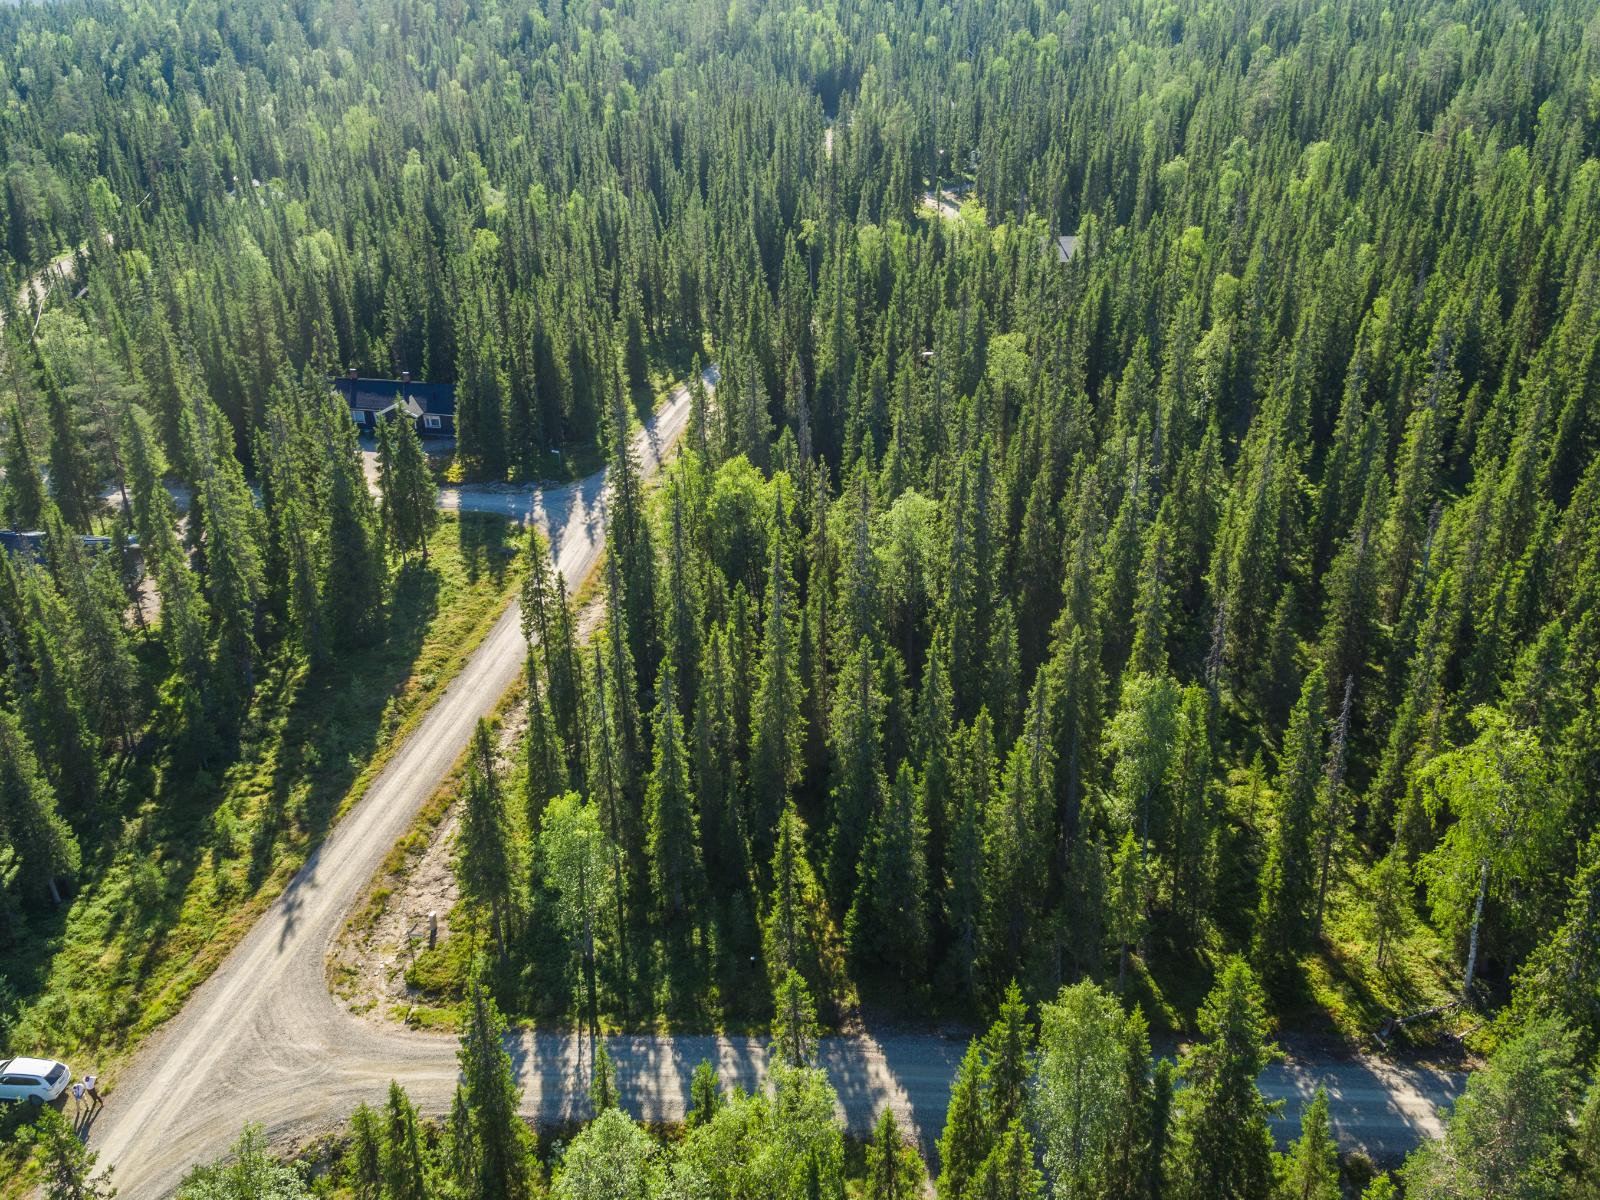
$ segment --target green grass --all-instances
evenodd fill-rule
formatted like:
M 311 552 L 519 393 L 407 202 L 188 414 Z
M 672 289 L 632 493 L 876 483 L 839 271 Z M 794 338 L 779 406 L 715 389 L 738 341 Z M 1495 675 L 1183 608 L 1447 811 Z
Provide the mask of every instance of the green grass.
M 115 1061 L 176 1012 L 278 893 L 437 698 L 502 610 L 514 585 L 515 534 L 501 518 L 470 515 L 443 521 L 427 569 L 415 563 L 399 573 L 382 643 L 353 653 L 314 678 L 298 663 L 281 663 L 265 671 L 232 764 L 182 776 L 157 759 L 131 772 L 101 838 L 85 847 L 85 881 L 70 905 L 35 926 L 7 969 L 22 1004 L 9 1044 L 114 1074 Z

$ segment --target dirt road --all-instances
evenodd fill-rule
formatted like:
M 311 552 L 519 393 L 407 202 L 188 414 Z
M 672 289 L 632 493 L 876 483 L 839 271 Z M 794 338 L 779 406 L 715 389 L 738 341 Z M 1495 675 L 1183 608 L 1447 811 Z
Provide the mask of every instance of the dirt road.
M 477 719 L 490 711 L 521 669 L 524 653 L 517 608 L 512 605 L 389 765 L 225 962 L 121 1075 L 110 1101 L 91 1127 L 91 1142 L 127 1200 L 167 1195 L 190 1166 L 225 1153 L 245 1122 L 260 1122 L 275 1139 L 342 1122 L 360 1101 L 378 1102 L 389 1079 L 402 1081 L 427 1114 L 445 1113 L 456 1081 L 455 1039 L 380 1025 L 351 1016 L 328 992 L 324 964 L 332 939 L 386 854 L 448 772 Z M 1438 1132 L 1436 1109 L 1460 1090 L 1459 1076 L 1356 1062 L 1312 1066 L 1277 1065 L 1262 1078 L 1268 1095 L 1288 1101 L 1279 1128 L 1287 1136 L 1298 1126 L 1298 1109 L 1320 1081 L 1328 1085 L 1337 1129 L 1343 1142 L 1389 1157 Z M 963 1048 L 958 1041 L 924 1034 L 824 1039 L 821 1054 L 851 1128 L 864 1131 L 888 1104 L 930 1145 L 941 1130 L 949 1083 Z M 755 1087 L 765 1070 L 765 1046 L 757 1039 L 687 1036 L 618 1038 L 611 1042 L 623 1098 L 633 1113 L 655 1120 L 682 1116 L 694 1065 L 705 1057 L 718 1064 L 725 1084 Z M 577 1038 L 554 1033 L 523 1033 L 509 1038 L 528 1116 L 557 1122 L 583 1114 L 586 1057 Z M 560 567 L 570 582 L 580 580 L 599 557 L 603 538 L 603 480 L 597 476 L 567 488 L 523 497 L 524 509 L 494 509 L 544 522 Z M 680 389 L 639 438 L 641 465 L 652 470 L 688 422 L 688 396 Z
M 448 1041 L 399 1037 L 374 1043 L 328 994 L 323 966 L 330 940 L 388 851 L 446 775 L 479 718 L 490 712 L 521 670 L 525 654 L 518 607 L 512 604 L 388 766 L 184 1010 L 150 1040 L 116 1082 L 116 1090 L 90 1132 L 103 1164 L 114 1166 L 123 1197 L 160 1196 L 171 1190 L 189 1165 L 224 1151 L 244 1121 L 259 1120 L 275 1131 L 305 1121 L 320 1121 L 348 1110 L 347 1097 L 364 1094 L 368 1083 L 406 1074 L 407 1065 L 450 1073 L 453 1053 Z M 602 552 L 605 493 L 602 472 L 571 486 L 523 497 L 523 507 L 512 514 L 540 521 L 549 534 L 558 566 L 573 587 L 587 574 Z M 635 440 L 642 470 L 651 473 L 687 425 L 690 407 L 687 389 L 679 388 Z

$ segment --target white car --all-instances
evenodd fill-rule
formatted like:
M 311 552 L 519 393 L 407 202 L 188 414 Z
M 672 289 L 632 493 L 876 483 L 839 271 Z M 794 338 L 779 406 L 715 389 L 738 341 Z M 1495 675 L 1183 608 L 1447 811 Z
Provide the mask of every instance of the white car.
M 28 1101 L 38 1105 L 56 1100 L 73 1082 L 71 1070 L 63 1063 L 57 1061 L 23 1057 L 0 1060 L 0 1102 Z

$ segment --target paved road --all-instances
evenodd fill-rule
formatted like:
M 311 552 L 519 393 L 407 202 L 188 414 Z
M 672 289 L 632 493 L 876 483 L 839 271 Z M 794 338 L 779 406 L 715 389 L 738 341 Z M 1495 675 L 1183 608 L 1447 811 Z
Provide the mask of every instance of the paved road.
M 91 1140 L 127 1200 L 168 1195 L 191 1165 L 223 1154 L 246 1121 L 260 1122 L 277 1138 L 339 1123 L 362 1101 L 377 1102 L 390 1078 L 400 1080 L 427 1113 L 446 1113 L 456 1078 L 454 1038 L 378 1024 L 349 1015 L 327 991 L 324 962 L 334 936 L 390 848 L 445 777 L 479 717 L 490 711 L 521 670 L 524 654 L 518 611 L 513 604 L 389 765 L 224 963 L 130 1064 L 91 1130 Z M 1300 1106 L 1320 1081 L 1328 1085 L 1341 1140 L 1390 1157 L 1438 1131 L 1436 1108 L 1459 1091 L 1459 1077 L 1358 1062 L 1272 1068 L 1262 1080 L 1269 1095 L 1288 1100 L 1279 1131 L 1292 1134 Z M 963 1048 L 959 1042 L 925 1034 L 824 1039 L 821 1054 L 851 1128 L 865 1131 L 885 1105 L 891 1105 L 927 1145 L 939 1136 L 950 1080 Z M 754 1088 L 765 1072 L 765 1045 L 755 1038 L 621 1037 L 611 1042 L 624 1100 L 638 1116 L 669 1120 L 684 1113 L 692 1068 L 704 1057 L 717 1062 L 725 1083 Z M 576 1037 L 527 1032 L 507 1038 L 523 1088 L 523 1112 L 544 1121 L 561 1121 L 582 1115 L 585 1054 Z M 603 541 L 604 482 L 598 475 L 564 489 L 517 495 L 524 507 L 510 512 L 545 524 L 560 568 L 574 584 L 596 563 Z M 651 471 L 688 422 L 688 396 L 680 389 L 638 439 L 642 465 Z

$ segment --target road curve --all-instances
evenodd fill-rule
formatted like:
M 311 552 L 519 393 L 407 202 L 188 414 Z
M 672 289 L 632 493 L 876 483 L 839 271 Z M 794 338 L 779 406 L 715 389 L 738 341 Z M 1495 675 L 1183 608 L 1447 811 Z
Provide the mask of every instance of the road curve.
M 333 939 L 388 851 L 446 776 L 479 717 L 490 712 L 522 668 L 524 653 L 518 608 L 513 603 L 388 765 L 254 927 L 175 1018 L 149 1040 L 125 1071 L 90 1131 L 91 1143 L 127 1200 L 168 1195 L 191 1166 L 224 1154 L 245 1122 L 260 1122 L 274 1139 L 337 1124 L 361 1102 L 378 1102 L 389 1079 L 400 1080 L 427 1114 L 446 1113 L 457 1076 L 454 1038 L 372 1023 L 349 1014 L 327 991 L 324 963 Z M 1340 1141 L 1386 1159 L 1439 1132 L 1437 1108 L 1460 1091 L 1460 1076 L 1363 1062 L 1318 1065 L 1276 1064 L 1261 1079 L 1267 1095 L 1287 1101 L 1277 1127 L 1282 1138 L 1298 1127 L 1298 1111 L 1320 1082 L 1328 1087 Z M 942 1128 L 949 1085 L 964 1045 L 929 1033 L 823 1039 L 819 1056 L 839 1094 L 841 1113 L 853 1130 L 866 1131 L 884 1106 L 892 1106 L 929 1147 Z M 716 1062 L 725 1085 L 757 1086 L 765 1074 L 766 1048 L 760 1038 L 634 1036 L 610 1041 L 623 1099 L 634 1113 L 651 1121 L 680 1118 L 687 1104 L 690 1074 L 702 1058 Z M 509 507 L 491 509 L 545 524 L 560 570 L 574 584 L 596 563 L 603 543 L 604 481 L 599 475 L 547 493 L 492 493 Z M 578 1039 L 565 1034 L 527 1031 L 507 1035 L 528 1117 L 558 1123 L 584 1115 L 586 1056 Z M 688 423 L 688 394 L 680 388 L 637 439 L 642 467 L 652 471 Z
M 395 841 L 407 831 L 421 806 L 445 778 L 479 718 L 488 714 L 519 675 L 525 656 L 519 609 L 513 602 L 386 767 L 245 937 L 174 1018 L 152 1037 L 121 1074 L 111 1098 L 89 1130 L 102 1165 L 112 1165 L 123 1197 L 162 1196 L 173 1189 L 187 1167 L 225 1151 L 244 1121 L 260 1120 L 275 1132 L 298 1122 L 340 1117 L 409 1059 L 453 1069 L 449 1041 L 401 1038 L 406 1048 L 369 1034 L 328 995 L 323 967 L 330 942 Z M 518 516 L 539 521 L 549 532 L 557 565 L 573 587 L 594 567 L 604 543 L 604 472 L 559 489 L 525 493 Z M 634 440 L 642 471 L 652 473 L 685 428 L 691 411 L 688 390 L 680 386 Z

